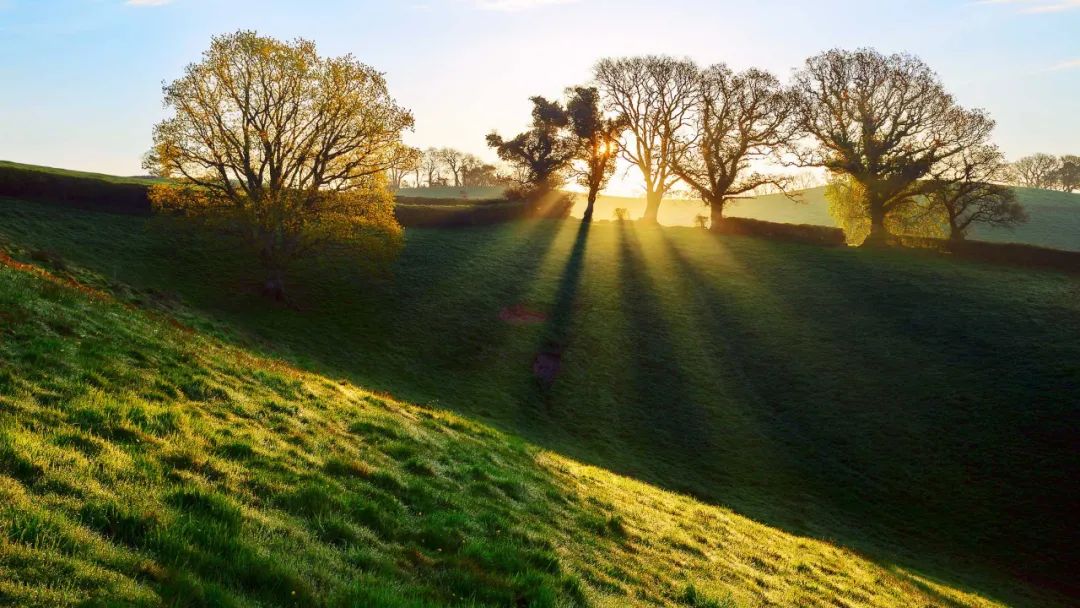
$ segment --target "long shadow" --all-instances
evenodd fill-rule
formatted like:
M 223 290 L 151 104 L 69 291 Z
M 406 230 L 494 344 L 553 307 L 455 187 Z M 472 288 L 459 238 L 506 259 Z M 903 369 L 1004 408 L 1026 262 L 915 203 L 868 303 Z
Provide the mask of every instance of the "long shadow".
M 803 489 L 841 517 L 822 512 L 805 522 L 806 513 L 773 513 L 766 520 L 779 527 L 837 538 L 840 542 L 918 571 L 947 569 L 953 576 L 964 576 L 965 583 L 988 590 L 986 570 L 1069 593 L 1069 576 L 1059 557 L 1069 554 L 1077 533 L 1061 524 L 1076 501 L 1065 487 L 1051 482 L 1063 471 L 1076 470 L 1062 436 L 1048 438 L 1058 445 L 1056 462 L 1038 462 L 1056 450 L 1030 451 L 1024 434 L 1057 426 L 1034 424 L 1028 403 L 1039 392 L 1001 368 L 1001 354 L 970 343 L 983 340 L 977 325 L 936 318 L 947 313 L 933 305 L 945 292 L 938 286 L 905 285 L 881 260 L 869 265 L 857 252 L 840 252 L 829 274 L 802 256 L 806 248 L 744 244 L 726 249 L 759 281 L 767 294 L 803 294 L 803 302 L 788 302 L 789 323 L 803 325 L 815 348 L 793 345 L 787 356 L 772 356 L 772 365 L 785 381 L 756 380 L 775 402 L 801 399 L 802 406 L 783 413 L 772 429 L 797 429 L 784 443 L 793 463 L 814 463 L 802 470 Z M 1063 413 L 1068 381 L 1042 369 L 1053 411 Z M 949 309 L 978 313 L 986 304 L 958 292 L 950 296 Z M 811 311 L 823 292 L 829 293 L 829 305 L 846 313 L 830 320 Z M 760 340 L 751 347 L 762 355 L 775 348 Z M 683 270 L 691 276 L 698 271 L 684 259 Z M 1026 346 L 1013 344 L 1012 349 L 1023 358 Z M 716 283 L 700 276 L 694 281 L 707 286 Z M 1015 339 L 1010 336 L 995 347 L 1004 348 Z M 901 278 L 911 269 L 894 267 Z M 836 276 L 836 267 L 851 274 Z M 1029 338 L 1040 333 L 1020 332 Z M 989 378 L 987 372 L 1007 378 Z
M 1011 402 L 1038 395 L 1038 383 L 1061 389 L 1045 412 L 1036 399 L 1028 416 L 1015 415 L 1012 435 L 981 434 L 987 444 L 999 441 L 1009 458 L 1021 457 L 1027 441 L 1052 441 L 1066 455 L 1075 417 L 1066 417 L 1055 435 L 1032 420 L 1065 411 L 1069 372 L 1060 362 L 1056 379 L 1021 362 L 1005 381 L 971 376 L 988 384 L 943 399 L 976 419 L 926 416 L 927 404 L 891 399 L 889 388 L 919 380 L 919 361 L 903 362 L 902 374 L 876 366 L 918 356 L 925 341 L 902 339 L 904 322 L 876 317 L 901 293 L 868 267 L 857 274 L 863 284 L 833 286 L 837 278 L 814 266 L 817 248 L 789 245 L 722 248 L 759 284 L 758 293 L 783 313 L 784 330 L 804 326 L 794 346 L 766 325 L 672 243 L 665 248 L 698 319 L 704 343 L 694 347 L 717 361 L 716 369 L 687 368 L 660 296 L 636 230 L 624 224 L 617 232 L 620 327 L 625 328 L 614 377 L 598 379 L 596 393 L 615 393 L 622 409 L 605 422 L 582 406 L 584 423 L 606 423 L 627 454 L 576 447 L 577 412 L 547 421 L 544 429 L 487 415 L 484 406 L 537 398 L 535 384 L 528 391 L 504 390 L 532 377 L 527 371 L 538 337 L 497 321 L 498 307 L 519 302 L 533 286 L 555 240 L 574 223 L 542 221 L 511 227 L 409 231 L 426 246 L 407 251 L 397 271 L 415 274 L 327 304 L 316 316 L 254 306 L 222 311 L 219 276 L 205 280 L 207 256 L 169 255 L 167 243 L 152 245 L 118 235 L 86 247 L 82 235 L 96 226 L 91 217 L 57 236 L 55 223 L 42 222 L 37 236 L 77 262 L 111 276 L 110 265 L 135 251 L 137 272 L 119 277 L 127 282 L 180 291 L 191 306 L 266 341 L 260 348 L 277 356 L 288 354 L 315 371 L 345 375 L 364 386 L 422 404 L 445 397 L 449 406 L 583 460 L 736 509 L 753 518 L 790 531 L 832 538 L 896 562 L 916 563 L 912 549 L 941 553 L 945 559 L 979 561 L 981 544 L 991 539 L 993 560 L 1044 587 L 1067 580 L 1073 517 L 1063 510 L 1043 509 L 1044 521 L 1032 517 L 1022 495 L 1047 496 L 1046 475 L 995 477 L 1006 459 L 998 453 L 972 458 L 959 438 L 946 449 L 913 438 L 944 436 L 931 426 L 946 423 L 979 426 L 979 399 L 994 403 L 994 391 L 1005 391 Z M 589 230 L 580 226 L 557 285 L 551 314 L 541 338 L 569 347 L 578 322 Z M 745 425 L 734 431 L 711 421 L 713 402 L 703 391 L 717 385 Z M 1066 495 L 1074 485 L 1075 462 L 1032 463 L 1034 470 L 1060 469 L 1053 492 Z M 837 305 L 819 294 L 836 286 L 849 308 L 827 322 L 812 307 Z M 997 512 L 1007 536 L 973 529 L 965 516 Z M 341 277 L 321 275 L 312 279 L 311 293 L 340 296 Z M 1010 346 L 1021 357 L 1037 357 L 1038 339 L 1056 328 L 1047 327 L 1031 333 L 1035 343 Z M 871 424 L 886 406 L 897 423 L 897 436 Z M 846 344 L 839 338 L 852 322 L 866 331 L 865 343 Z M 934 356 L 927 370 L 946 379 L 950 357 Z M 902 352 L 874 347 L 873 340 L 891 338 Z M 946 334 L 948 340 L 961 340 L 978 326 L 968 321 L 967 330 Z M 958 295 L 967 310 L 979 313 L 978 299 Z M 575 407 L 581 399 L 563 393 L 558 407 Z M 934 464 L 941 459 L 954 460 L 959 476 Z M 845 368 L 853 363 L 876 372 L 866 376 Z M 998 336 L 992 347 L 1009 348 L 1011 336 Z M 1060 358 L 1078 360 L 1076 349 L 1060 351 Z M 928 389 L 916 395 L 941 399 L 941 391 Z M 954 435 L 961 439 L 973 429 L 962 425 Z M 956 384 L 944 381 L 938 388 L 956 390 Z M 1023 383 L 1021 373 L 1042 374 Z M 695 375 L 717 376 L 711 385 Z M 512 229 L 516 239 L 498 239 Z M 1076 502 L 1055 497 L 1057 506 Z M 1042 567 L 1045 579 L 1031 578 Z M 567 391 L 589 388 L 579 382 Z
M 625 407 L 637 409 L 627 412 L 626 421 L 637 425 L 630 436 L 645 445 L 629 446 L 647 454 L 661 457 L 668 466 L 682 467 L 697 462 L 711 450 L 713 438 L 705 430 L 708 417 L 702 406 L 688 389 L 690 381 L 680 363 L 673 340 L 672 330 L 665 316 L 664 308 L 655 292 L 655 282 L 648 269 L 635 223 L 620 222 L 617 235 L 619 255 L 620 302 L 625 312 L 627 326 L 631 328 L 630 343 L 631 350 L 625 353 L 635 391 L 625 402 Z M 675 489 L 685 491 L 690 488 L 677 483 Z M 662 228 L 648 226 L 644 230 L 662 230 Z M 661 393 L 657 387 L 665 387 Z

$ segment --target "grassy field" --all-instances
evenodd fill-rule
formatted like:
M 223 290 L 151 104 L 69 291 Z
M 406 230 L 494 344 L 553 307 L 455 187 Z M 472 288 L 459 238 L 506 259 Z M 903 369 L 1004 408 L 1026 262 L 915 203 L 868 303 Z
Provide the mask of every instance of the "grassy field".
M 1011 242 L 1076 251 L 1080 251 L 1080 194 L 1018 187 L 1018 198 L 1030 215 L 1030 221 L 1013 229 L 976 226 L 969 238 L 994 242 Z M 762 196 L 733 203 L 727 213 L 732 216 L 784 223 L 835 226 L 835 222 L 829 214 L 823 186 L 802 192 L 798 203 L 780 194 Z M 673 199 L 663 203 L 659 219 L 662 224 L 675 226 L 693 226 L 695 216 L 709 213 L 700 201 Z M 630 209 L 632 219 L 640 216 L 644 208 L 644 199 L 602 196 L 598 201 L 597 218 L 610 219 L 617 207 Z M 580 218 L 585 206 L 584 201 L 578 201 L 573 215 Z
M 11 258 L 0 252 L 0 453 L 0 603 L 15 606 L 598 606 L 988 606 L 1001 605 L 902 565 L 874 563 L 861 554 L 763 525 L 736 514 L 568 459 L 444 411 L 407 405 L 339 379 L 307 373 L 200 333 L 153 308 L 139 308 L 131 302 L 159 298 L 159 291 L 121 290 L 121 300 L 90 285 L 105 281 L 84 270 L 49 261 L 52 271 Z
M 31 165 L 0 160 L 0 171 L 7 169 L 23 170 L 59 176 L 99 180 L 111 183 L 126 184 L 150 185 L 162 181 L 155 178 L 133 177 L 126 177 L 56 168 L 36 165 Z
M 840 544 L 887 573 L 864 589 L 904 589 L 924 596 L 895 600 L 896 605 L 969 606 L 971 599 L 946 599 L 936 585 L 957 586 L 1014 606 L 1068 605 L 1077 592 L 1070 565 L 1076 544 L 1074 480 L 1080 475 L 1070 442 L 1079 419 L 1075 399 L 1080 376 L 1080 284 L 1075 276 L 955 262 L 903 251 L 853 251 L 712 235 L 691 228 L 648 229 L 602 222 L 585 233 L 576 222 L 529 222 L 466 230 L 408 230 L 407 247 L 390 280 L 374 281 L 341 267 L 316 269 L 292 279 L 293 307 L 275 306 L 259 298 L 251 272 L 227 242 L 161 233 L 142 220 L 6 201 L 0 203 L 0 235 L 24 261 L 37 259 L 132 302 L 176 316 L 191 326 L 264 356 L 280 357 L 310 370 L 431 408 L 448 410 L 521 437 L 540 448 L 698 499 L 762 523 L 773 536 L 741 539 L 780 556 L 800 554 L 771 549 L 774 538 L 813 537 Z M 732 539 L 700 535 L 712 549 L 684 548 L 663 556 L 628 548 L 638 565 L 586 572 L 583 565 L 622 542 L 571 528 L 534 530 L 562 556 L 590 546 L 591 556 L 567 558 L 559 573 L 576 573 L 586 596 L 621 587 L 639 601 L 676 602 L 682 583 L 650 570 L 712 572 L 700 586 L 718 599 L 730 591 L 739 606 L 798 604 L 803 568 L 753 563 L 779 580 L 730 579 L 717 560 L 742 559 Z M 668 519 L 646 509 L 656 491 L 624 480 L 625 493 L 603 499 L 596 523 L 634 516 L 634 534 L 646 539 L 648 526 L 688 525 L 679 506 Z M 820 584 L 824 600 L 851 606 L 889 604 Z M 45 409 L 17 417 L 38 426 L 12 432 L 48 434 L 61 415 Z M 552 385 L 537 382 L 532 367 L 540 352 L 562 364 Z M 289 458 L 329 458 L 335 447 L 303 447 Z M 125 385 L 95 371 L 83 383 L 104 390 Z M 241 513 L 271 525 L 238 495 L 228 497 Z M 535 491 L 521 508 L 552 509 Z M 457 507 L 480 518 L 484 509 L 463 497 Z M 520 511 L 520 522 L 550 522 L 536 512 Z M 502 322 L 514 306 L 531 322 Z M 289 477 L 280 477 L 270 495 L 291 491 Z M 261 430 L 267 443 L 289 440 L 282 432 Z M 556 595 L 566 592 L 560 575 L 547 580 Z M 235 418 L 209 413 L 199 420 L 224 424 Z M 517 463 L 544 462 L 541 458 L 525 449 Z M 290 453 L 284 448 L 266 455 L 267 466 Z M 182 390 L 159 407 L 188 402 Z M 289 414 L 276 423 L 297 425 L 306 417 Z M 422 461 L 448 452 L 425 446 Z M 64 497 L 73 509 L 82 509 L 79 498 Z M 396 466 L 417 455 L 405 449 Z M 261 528 L 254 538 L 279 538 Z M 253 386 L 225 394 L 270 390 Z M 387 562 L 404 567 L 398 552 Z M 334 416 L 329 405 L 316 415 Z
M 499 187 L 479 187 L 457 188 L 448 185 L 447 187 L 420 188 L 403 188 L 394 192 L 398 196 L 408 198 L 454 199 L 455 198 L 473 200 L 497 200 L 503 198 L 506 189 Z

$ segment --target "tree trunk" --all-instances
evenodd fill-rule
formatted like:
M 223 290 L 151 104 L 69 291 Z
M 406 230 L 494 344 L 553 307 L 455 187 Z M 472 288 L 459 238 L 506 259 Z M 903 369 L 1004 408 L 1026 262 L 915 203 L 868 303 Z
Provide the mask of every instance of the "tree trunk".
M 658 192 L 647 192 L 646 199 L 646 208 L 644 214 L 640 220 L 644 223 L 658 224 L 658 214 L 662 198 L 662 194 Z
M 862 246 L 882 246 L 887 244 L 889 235 L 885 225 L 885 210 L 883 205 L 871 201 L 869 211 L 871 223 L 870 232 Z
M 710 229 L 719 231 L 723 224 L 724 220 L 723 213 L 725 200 L 710 201 Z
M 590 188 L 588 195 L 588 199 L 587 206 L 584 212 L 582 220 L 583 222 L 588 223 L 593 220 L 594 210 L 598 192 L 595 188 Z

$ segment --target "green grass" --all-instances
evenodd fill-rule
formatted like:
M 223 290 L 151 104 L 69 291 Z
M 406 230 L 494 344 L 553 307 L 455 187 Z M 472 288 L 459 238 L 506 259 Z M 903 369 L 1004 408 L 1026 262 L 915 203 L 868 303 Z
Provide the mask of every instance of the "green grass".
M 23 170 L 59 176 L 92 179 L 110 183 L 121 184 L 152 185 L 161 181 L 155 178 L 131 177 L 124 177 L 97 173 L 78 171 L 35 165 L 31 165 L 0 160 L 0 171 L 7 169 Z
M 994 242 L 1017 243 L 1075 251 L 1080 251 L 1080 193 L 1068 193 L 1028 188 L 1017 188 L 1018 198 L 1029 214 L 1030 221 L 1013 229 L 976 226 L 969 238 Z M 733 203 L 726 213 L 732 216 L 786 223 L 835 226 L 835 222 L 829 214 L 823 186 L 802 192 L 799 203 L 779 194 L 761 196 Z M 696 215 L 709 213 L 700 201 L 674 199 L 663 202 L 659 220 L 666 225 L 692 226 Z M 644 199 L 601 196 L 598 202 L 597 218 L 610 219 L 616 207 L 630 208 L 632 218 L 639 218 L 644 208 Z M 579 201 L 574 213 L 579 218 L 584 210 L 584 201 Z
M 408 558 L 413 548 L 432 558 L 429 516 L 397 511 L 393 523 L 371 521 L 381 510 L 339 512 L 328 538 L 352 528 L 365 545 L 382 525 L 396 531 L 378 546 L 377 568 L 338 566 L 307 498 L 269 500 L 302 491 L 307 474 L 337 500 L 376 495 L 357 460 L 398 480 L 375 486 L 407 508 L 409 484 L 433 484 L 452 504 L 440 528 L 483 537 L 485 514 L 512 505 L 516 527 L 549 544 L 514 551 L 551 551 L 561 564 L 528 587 L 519 571 L 491 585 L 509 595 L 542 588 L 572 604 L 581 592 L 588 602 L 722 605 L 729 592 L 737 605 L 978 605 L 946 588 L 967 589 L 1012 605 L 1067 605 L 1074 547 L 1076 389 L 1080 376 L 1080 284 L 1074 276 L 950 261 L 914 252 L 829 249 L 675 229 L 654 230 L 603 222 L 584 233 L 575 222 L 528 222 L 471 230 L 411 230 L 392 280 L 373 281 L 343 267 L 313 269 L 292 278 L 295 307 L 276 307 L 257 296 L 251 270 L 224 239 L 197 239 L 150 230 L 143 220 L 7 201 L 0 204 L 0 234 L 16 255 L 118 294 L 122 300 L 178 317 L 200 331 L 350 383 L 340 399 L 323 380 L 305 376 L 302 384 L 323 400 L 279 398 L 283 412 L 266 405 L 280 381 L 266 383 L 229 349 L 197 335 L 180 342 L 191 360 L 156 353 L 176 346 L 177 337 L 120 307 L 86 310 L 80 322 L 37 321 L 41 340 L 21 354 L 17 384 L 45 386 L 17 399 L 3 466 L 23 487 L 11 495 L 97 543 L 93 558 L 66 536 L 39 543 L 10 540 L 7 572 L 62 572 L 73 564 L 46 571 L 22 551 L 58 552 L 110 581 L 112 570 L 157 593 L 183 580 L 247 601 L 286 605 L 281 595 L 260 596 L 213 555 L 258 555 L 313 586 L 312 597 L 335 598 L 358 571 L 388 591 L 445 603 L 478 580 L 456 585 L 454 577 L 491 572 L 460 561 L 443 580 Z M 242 532 L 243 549 L 190 538 L 143 541 L 149 512 L 174 523 L 191 509 Z M 188 444 L 199 497 L 183 499 L 155 465 L 131 455 L 151 445 L 169 449 Z M 426 406 L 388 413 L 414 440 L 382 437 L 353 384 Z M 116 505 L 146 493 L 141 511 L 106 517 L 105 534 L 79 515 L 90 497 L 110 496 Z M 445 409 L 514 434 L 547 452 L 492 433 L 465 451 L 451 425 L 482 429 L 440 411 Z M 486 476 L 518 480 L 483 502 L 470 494 L 467 470 L 487 461 Z M 562 371 L 549 388 L 531 373 L 537 352 L 561 351 Z M 71 456 L 87 441 L 120 466 L 75 484 L 100 461 Z M 502 308 L 519 304 L 548 316 L 541 324 L 508 324 L 498 320 Z M 128 551 L 152 560 L 169 573 L 159 580 L 132 573 Z M 156 418 L 180 415 L 181 437 L 151 440 Z M 172 547 L 185 543 L 212 565 L 165 563 Z M 579 461 L 692 496 L 698 503 L 581 465 Z M 747 528 L 698 528 L 698 510 Z M 21 304 L 21 319 L 50 310 L 51 295 Z M 73 401 L 64 390 L 119 394 L 115 401 Z M 266 471 L 221 461 L 254 453 Z M 126 346 L 134 333 L 158 340 L 146 348 Z M 267 480 L 247 491 L 229 474 Z M 40 593 L 51 577 L 43 575 L 26 593 Z M 832 573 L 855 580 L 803 580 Z M 95 324 L 99 343 L 87 339 L 86 323 Z M 50 355 L 54 343 L 80 353 Z M 56 592 L 77 595 L 85 581 Z M 593 493 L 568 499 L 584 483 Z M 851 548 L 841 552 L 810 537 Z M 52 434 L 74 434 L 68 446 Z M 98 404 L 65 411 L 70 402 Z M 116 349 L 138 350 L 130 361 Z M 424 410 L 438 419 L 425 428 Z M 146 411 L 128 415 L 130 402 Z
M 466 200 L 496 200 L 504 198 L 505 188 L 501 187 L 475 187 L 457 188 L 450 186 L 444 187 L 422 188 L 403 188 L 395 191 L 395 195 L 407 198 L 457 199 Z

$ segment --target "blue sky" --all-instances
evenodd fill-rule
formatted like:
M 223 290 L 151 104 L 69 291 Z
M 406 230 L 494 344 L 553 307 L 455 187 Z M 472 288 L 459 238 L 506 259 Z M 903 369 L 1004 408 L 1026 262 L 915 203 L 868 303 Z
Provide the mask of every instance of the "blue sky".
M 1037 151 L 1080 153 L 1080 0 L 787 1 L 667 0 L 297 0 L 0 0 L 0 159 L 122 174 L 140 174 L 140 158 L 149 145 L 152 125 L 162 117 L 160 84 L 179 75 L 184 64 L 197 60 L 212 35 L 244 28 L 283 38 L 304 37 L 316 41 L 324 55 L 350 53 L 386 73 L 394 96 L 417 115 L 417 130 L 408 140 L 417 146 L 450 145 L 489 157 L 482 138 L 492 127 L 508 133 L 521 128 L 527 120 L 530 94 L 558 95 L 564 87 L 588 80 L 591 65 L 602 56 L 651 52 L 691 57 L 704 64 L 723 61 L 738 69 L 757 65 L 785 77 L 806 57 L 829 47 L 873 46 L 884 51 L 910 51 L 928 61 L 963 105 L 987 108 L 998 122 L 995 139 L 1011 158 Z

